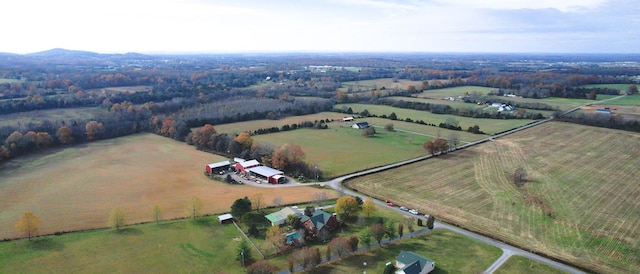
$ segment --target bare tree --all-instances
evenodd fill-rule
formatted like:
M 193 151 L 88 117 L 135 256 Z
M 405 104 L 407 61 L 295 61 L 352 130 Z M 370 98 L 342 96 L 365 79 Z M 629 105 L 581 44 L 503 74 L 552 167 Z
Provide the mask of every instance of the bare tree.
M 526 179 L 526 169 L 523 167 L 520 167 L 516 168 L 513 174 L 513 180 L 514 184 L 519 187 L 523 185 Z
M 460 138 L 458 134 L 453 132 L 449 134 L 448 133 L 447 139 L 450 149 L 456 149 L 458 144 L 459 144 Z

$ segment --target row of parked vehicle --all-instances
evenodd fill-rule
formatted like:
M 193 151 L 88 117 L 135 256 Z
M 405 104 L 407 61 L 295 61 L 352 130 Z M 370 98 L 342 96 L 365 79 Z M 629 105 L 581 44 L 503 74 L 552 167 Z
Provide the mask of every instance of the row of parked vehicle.
M 417 209 L 408 209 L 407 207 L 401 206 L 398 208 L 403 211 L 406 211 L 412 214 L 417 215 L 421 215 Z M 386 201 L 387 205 L 392 207 L 396 205 L 390 201 Z M 424 214 L 424 217 L 428 218 L 429 216 L 428 214 Z

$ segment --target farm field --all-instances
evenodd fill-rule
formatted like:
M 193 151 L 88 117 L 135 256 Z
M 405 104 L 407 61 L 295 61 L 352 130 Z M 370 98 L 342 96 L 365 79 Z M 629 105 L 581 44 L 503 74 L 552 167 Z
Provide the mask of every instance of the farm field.
M 369 273 L 382 273 L 387 262 L 395 263 L 396 256 L 403 250 L 411 251 L 435 261 L 437 266 L 432 273 L 481 273 L 489 267 L 502 253 L 500 249 L 446 230 L 436 229 L 431 232 L 390 244 L 385 244 L 381 247 L 375 247 L 368 251 L 359 253 L 353 256 L 332 262 L 307 271 L 305 273 L 315 273 L 319 274 L 332 273 L 359 273 L 363 271 L 363 262 L 367 263 L 365 270 Z
M 105 227 L 112 208 L 121 207 L 127 218 L 127 224 L 151 221 L 151 208 L 157 204 L 163 209 L 165 219 L 177 218 L 185 215 L 184 209 L 187 199 L 195 195 L 204 202 L 203 213 L 210 214 L 228 212 L 233 201 L 260 191 L 269 205 L 275 197 L 281 197 L 283 204 L 312 200 L 315 193 L 327 191 L 330 198 L 335 194 L 331 191 L 308 187 L 270 188 L 257 188 L 241 185 L 231 185 L 211 180 L 203 175 L 204 165 L 226 159 L 220 156 L 199 151 L 186 144 L 152 134 L 138 134 L 125 137 L 90 143 L 86 145 L 53 150 L 40 154 L 23 157 L 4 163 L 0 169 L 0 239 L 18 237 L 14 225 L 23 212 L 30 210 L 41 218 L 40 234 Z
M 363 193 L 385 199 L 389 199 L 434 215 L 439 219 L 512 243 L 525 249 L 543 253 L 597 272 L 636 272 L 640 271 L 640 207 L 640 189 L 637 184 L 640 149 L 640 134 L 555 122 L 550 122 L 488 143 L 396 169 L 354 179 L 347 184 Z M 508 177 L 517 167 L 524 167 L 527 173 L 525 186 L 517 187 Z
M 29 123 L 41 123 L 45 120 L 56 121 L 62 120 L 67 121 L 77 119 L 89 119 L 96 117 L 108 112 L 106 110 L 96 107 L 83 107 L 81 108 L 66 108 L 56 109 L 40 110 L 0 115 L 0 127 L 7 126 L 14 126 L 25 125 Z
M 383 88 L 386 90 L 406 90 L 409 85 L 414 85 L 417 89 L 422 83 L 422 81 L 414 81 L 403 79 L 399 79 L 395 81 L 391 78 L 382 78 L 378 79 L 368 80 L 342 82 L 341 87 L 337 90 L 347 91 L 351 88 L 353 92 L 368 92 L 372 90 L 379 90 Z M 446 82 L 448 80 L 438 80 L 442 82 Z M 437 80 L 431 80 L 430 83 L 431 83 Z
M 129 86 L 107 87 L 103 88 L 91 89 L 87 90 L 87 92 L 93 92 L 101 94 L 108 94 L 129 93 L 148 92 L 152 91 L 152 86 L 147 86 L 141 85 L 139 86 Z
M 396 100 L 398 101 L 403 100 L 409 102 L 417 102 L 433 104 L 448 105 L 453 108 L 468 109 L 485 109 L 488 107 L 485 105 L 479 105 L 471 103 L 466 103 L 459 100 L 453 101 L 438 99 L 419 98 L 413 97 L 406 97 L 395 96 L 391 97 L 387 97 L 387 99 Z M 527 113 L 541 113 L 544 117 L 548 117 L 552 115 L 554 111 L 547 111 L 531 109 L 525 109 Z M 497 107 L 486 109 L 486 112 L 490 112 L 497 111 Z
M 630 84 L 592 84 L 590 85 L 585 85 L 580 87 L 585 88 L 606 88 L 617 89 L 622 92 L 626 92 Z
M 255 120 L 225 124 L 213 125 L 218 133 L 237 134 L 247 131 L 252 132 L 259 129 L 275 127 L 280 128 L 285 125 L 297 124 L 306 121 L 327 120 L 338 120 L 350 115 L 333 112 L 322 112 L 314 114 L 298 116 L 291 116 L 276 120 Z
M 624 106 L 640 106 L 640 94 L 636 94 L 632 95 L 626 96 L 609 101 L 605 103 L 609 105 Z
M 505 120 L 499 119 L 485 119 L 466 117 L 457 116 L 445 114 L 433 114 L 429 112 L 409 109 L 395 108 L 390 106 L 361 104 L 339 104 L 334 107 L 337 108 L 352 108 L 353 112 L 359 113 L 367 109 L 371 114 L 382 115 L 388 115 L 393 112 L 395 112 L 398 118 L 403 120 L 407 118 L 410 118 L 415 121 L 420 120 L 437 125 L 446 121 L 447 117 L 453 117 L 458 121 L 460 126 L 464 130 L 477 124 L 480 128 L 480 130 L 488 134 L 494 134 L 518 127 L 532 122 L 535 120 L 521 119 L 509 119 Z
M 377 129 L 374 137 L 364 137 L 361 130 L 354 129 L 346 125 L 335 127 L 335 121 L 328 129 L 321 130 L 309 129 L 299 129 L 290 131 L 253 136 L 254 142 L 262 142 L 271 143 L 278 147 L 286 143 L 299 144 L 306 155 L 305 162 L 313 165 L 317 164 L 324 173 L 324 177 L 332 177 L 386 164 L 421 156 L 426 154 L 421 145 L 432 138 L 425 136 L 416 136 L 411 140 L 407 139 L 406 134 L 399 132 L 388 132 L 382 129 Z M 360 119 L 357 121 L 367 121 L 367 119 Z
M 0 273 L 100 273 L 104 272 L 121 273 L 243 273 L 241 264 L 235 260 L 235 251 L 239 243 L 240 232 L 231 224 L 222 225 L 218 223 L 216 217 L 205 217 L 194 222 L 190 220 L 180 220 L 163 222 L 158 225 L 154 223 L 126 227 L 117 232 L 109 229 L 86 231 L 55 236 L 40 237 L 31 241 L 24 240 L 0 242 Z M 253 251 L 254 259 L 259 256 Z
M 436 99 L 440 100 L 446 97 L 456 96 L 463 96 L 467 93 L 471 94 L 475 92 L 481 93 L 485 95 L 492 91 L 497 89 L 495 88 L 484 87 L 478 86 L 459 86 L 461 87 L 456 87 L 437 89 L 426 90 L 416 96 L 422 98 Z
M 415 137 L 417 135 L 427 135 L 430 137 L 435 137 L 439 135 L 442 138 L 447 138 L 448 134 L 454 133 L 458 135 L 463 142 L 470 142 L 479 140 L 487 137 L 489 135 L 481 134 L 474 134 L 463 130 L 461 131 L 453 130 L 437 127 L 419 124 L 396 120 L 395 121 L 382 118 L 369 117 L 367 118 L 362 118 L 363 121 L 367 121 L 376 128 L 376 132 L 387 132 L 384 126 L 389 123 L 393 124 L 396 134 L 403 135 L 407 138 Z

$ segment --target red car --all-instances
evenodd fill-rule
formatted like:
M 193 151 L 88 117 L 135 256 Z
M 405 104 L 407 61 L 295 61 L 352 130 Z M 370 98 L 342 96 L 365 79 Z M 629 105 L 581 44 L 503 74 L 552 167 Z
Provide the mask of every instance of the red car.
M 394 206 L 394 204 L 392 202 L 387 200 L 386 203 L 388 206 Z

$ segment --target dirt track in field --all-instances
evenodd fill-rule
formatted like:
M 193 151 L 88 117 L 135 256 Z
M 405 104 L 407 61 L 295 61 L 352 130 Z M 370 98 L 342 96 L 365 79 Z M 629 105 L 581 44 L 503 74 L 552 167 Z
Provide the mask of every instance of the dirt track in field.
M 185 215 L 185 206 L 188 198 L 196 196 L 204 202 L 204 214 L 215 214 L 229 211 L 234 200 L 261 192 L 267 204 L 272 204 L 273 198 L 280 197 L 283 203 L 288 203 L 313 200 L 314 194 L 326 191 L 329 197 L 334 197 L 334 192 L 309 187 L 259 188 L 241 185 L 230 185 L 208 179 L 203 173 L 205 164 L 225 160 L 225 158 L 196 150 L 191 146 L 152 134 L 142 134 L 116 139 L 103 141 L 14 160 L 0 167 L 0 239 L 18 237 L 14 225 L 21 214 L 29 209 L 41 218 L 41 234 L 103 227 L 107 226 L 108 216 L 113 208 L 119 207 L 124 211 L 127 224 L 151 221 L 152 207 L 157 204 L 161 207 L 164 219 L 177 218 Z

